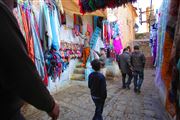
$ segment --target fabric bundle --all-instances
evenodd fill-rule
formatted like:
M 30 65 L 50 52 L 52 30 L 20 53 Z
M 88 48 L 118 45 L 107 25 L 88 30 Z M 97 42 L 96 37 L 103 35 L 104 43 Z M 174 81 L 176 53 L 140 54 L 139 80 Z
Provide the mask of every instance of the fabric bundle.
M 107 7 L 112 8 L 118 7 L 126 4 L 130 2 L 131 3 L 138 1 L 136 0 L 79 0 L 80 12 L 84 14 L 84 13 L 88 12 L 92 12 L 97 10 L 99 9 L 103 9 Z

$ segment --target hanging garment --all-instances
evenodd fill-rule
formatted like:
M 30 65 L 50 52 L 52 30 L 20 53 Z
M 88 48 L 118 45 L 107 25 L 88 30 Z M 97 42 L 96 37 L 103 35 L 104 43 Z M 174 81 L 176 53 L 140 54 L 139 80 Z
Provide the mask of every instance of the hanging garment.
M 74 25 L 78 25 L 82 26 L 83 24 L 81 16 L 79 15 L 74 14 Z
M 87 26 L 87 30 L 90 34 L 90 36 L 92 36 L 93 30 L 92 26 L 88 23 Z
M 162 68 L 161 67 L 162 71 L 162 77 L 165 83 L 166 89 L 168 91 L 170 91 L 170 88 L 171 82 L 173 78 L 173 72 L 172 74 L 173 69 L 171 64 L 170 63 L 173 44 L 174 36 L 175 32 L 176 24 L 173 23 L 177 23 L 177 19 L 178 15 L 177 13 L 179 5 L 178 7 L 173 7 L 180 3 L 176 0 L 171 0 L 170 5 L 170 9 L 168 17 L 168 20 L 166 30 L 164 45 L 163 51 L 163 55 Z M 167 92 L 166 104 L 166 108 L 169 113 L 173 116 L 175 116 L 176 113 L 175 104 L 171 103 L 169 99 L 168 100 L 168 95 L 169 95 Z
M 113 41 L 113 47 L 116 54 L 119 55 L 121 52 L 122 54 L 123 47 L 121 41 L 122 40 L 118 37 L 116 37 Z
M 101 29 L 98 27 L 97 26 L 92 36 L 90 41 L 90 45 L 91 49 L 94 49 L 95 47 L 99 36 L 101 36 Z
M 153 63 L 155 66 L 156 62 L 156 60 L 155 62 L 157 55 L 157 43 L 158 39 L 157 36 L 158 32 L 157 34 L 158 29 L 157 28 L 158 24 L 156 23 L 152 25 L 151 28 L 150 37 L 150 41 L 151 53 L 153 57 Z
M 51 31 L 52 29 L 52 46 L 55 50 L 59 50 L 60 48 L 60 44 L 59 40 L 60 42 L 59 31 L 60 26 L 58 22 L 57 14 L 56 10 L 52 10 L 54 11 L 51 11 L 50 16 L 51 29 L 52 27 Z
M 103 35 L 104 39 L 102 39 L 106 42 L 104 43 L 108 43 L 108 37 L 107 24 L 104 24 L 103 27 Z
M 31 24 L 32 28 L 31 26 L 32 35 L 34 43 L 34 48 L 35 60 L 35 64 L 38 71 L 42 79 L 46 78 L 45 77 L 44 66 L 45 66 L 44 57 L 41 44 L 40 41 L 38 33 L 36 28 L 37 24 L 35 22 L 35 18 L 33 13 L 32 12 L 30 17 L 31 17 L 30 21 L 31 19 Z
M 49 84 L 48 79 L 48 74 L 46 66 L 44 66 L 45 78 L 44 76 L 43 84 L 44 82 L 45 86 L 48 86 L 48 82 Z
M 168 14 L 169 4 L 170 0 L 164 0 L 162 4 L 161 10 L 160 10 L 161 12 L 160 13 L 161 15 L 159 20 L 158 27 L 159 28 L 158 31 L 159 34 L 158 35 L 157 51 L 159 52 L 157 52 L 156 63 L 158 67 L 161 67 L 162 63 L 163 55 L 162 57 L 163 53 L 162 55 L 163 48 L 165 37 L 166 26 L 167 24 Z
M 103 48 L 105 48 L 105 46 L 102 40 L 101 39 L 100 35 L 97 40 L 96 44 L 93 50 L 97 52 L 98 53 L 100 53 L 100 49 Z
M 61 18 L 61 24 L 64 24 L 62 25 L 66 24 L 66 14 L 64 13 L 63 15 L 62 13 L 60 14 Z
M 67 14 L 66 15 L 66 26 L 70 28 L 73 28 L 74 27 L 74 23 L 73 25 L 74 22 L 73 21 L 74 19 L 72 18 L 74 17 Z
M 46 51 L 51 49 L 52 43 L 52 33 L 50 21 L 50 16 L 49 14 L 50 12 L 47 5 L 46 4 L 42 2 L 42 4 L 40 6 L 40 13 L 39 17 L 40 16 L 39 20 L 39 24 L 40 38 L 43 44 L 43 50 Z
M 59 12 L 57 10 L 59 9 L 55 9 L 54 12 L 54 16 L 56 29 L 57 41 L 58 46 L 57 44 L 57 46 L 59 51 L 60 47 L 60 43 L 61 37 L 60 39 L 60 34 L 64 34 L 62 33 L 60 33 L 60 26 L 61 28 L 59 20 L 58 15 Z
M 25 38 L 26 38 L 26 34 L 25 33 L 23 24 L 22 17 L 20 10 L 20 6 L 18 5 L 16 9 L 14 9 L 14 14 L 18 22 L 18 24 L 22 33 L 24 37 Z
M 26 40 L 28 52 L 29 56 L 33 62 L 35 61 L 34 58 L 35 60 L 34 53 L 34 45 L 32 37 L 32 34 L 30 30 L 31 28 L 29 18 L 30 20 L 28 10 L 21 8 L 21 12 L 23 23 L 24 28 L 26 35 Z

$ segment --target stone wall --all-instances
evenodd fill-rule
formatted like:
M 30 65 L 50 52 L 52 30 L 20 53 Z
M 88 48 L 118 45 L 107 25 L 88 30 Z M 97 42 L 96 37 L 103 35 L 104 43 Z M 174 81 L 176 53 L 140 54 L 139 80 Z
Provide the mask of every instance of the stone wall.
M 151 49 L 149 45 L 149 40 L 147 39 L 145 40 L 138 40 L 133 42 L 134 45 L 139 45 L 140 47 L 140 49 L 144 54 L 146 58 L 146 68 L 153 68 L 153 59 L 151 53 Z

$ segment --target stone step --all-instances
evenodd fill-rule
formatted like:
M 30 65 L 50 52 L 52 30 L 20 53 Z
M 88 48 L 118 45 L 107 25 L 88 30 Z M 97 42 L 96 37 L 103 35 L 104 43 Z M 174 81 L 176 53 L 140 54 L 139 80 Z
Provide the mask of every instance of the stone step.
M 78 62 L 76 65 L 76 68 L 84 68 L 80 65 L 82 65 L 82 62 Z
M 71 79 L 70 77 L 71 80 L 84 81 L 85 79 L 85 75 L 83 74 L 72 74 Z
M 83 68 L 75 68 L 74 70 L 74 74 L 84 74 L 85 73 L 85 69 Z

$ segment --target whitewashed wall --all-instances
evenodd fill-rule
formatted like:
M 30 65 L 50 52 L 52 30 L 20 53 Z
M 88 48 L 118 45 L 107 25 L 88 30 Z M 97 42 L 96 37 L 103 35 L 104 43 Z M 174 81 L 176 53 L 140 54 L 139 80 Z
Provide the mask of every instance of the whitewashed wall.
M 57 93 L 58 91 L 64 87 L 68 86 L 70 83 L 71 82 L 70 77 L 73 73 L 75 66 L 78 61 L 77 59 L 75 60 L 71 60 L 67 69 L 61 74 L 60 78 L 56 79 L 54 83 L 50 78 L 49 81 L 48 88 L 51 93 Z

